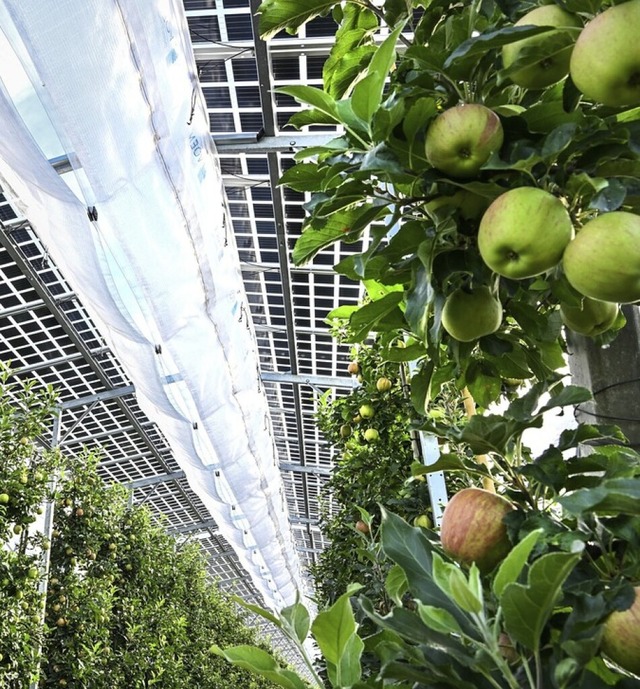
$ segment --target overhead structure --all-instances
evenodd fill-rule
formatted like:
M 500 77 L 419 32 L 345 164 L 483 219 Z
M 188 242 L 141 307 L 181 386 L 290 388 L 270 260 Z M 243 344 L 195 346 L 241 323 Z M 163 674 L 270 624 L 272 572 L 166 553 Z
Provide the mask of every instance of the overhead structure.
M 232 327 L 240 345 L 229 353 L 227 376 L 246 382 L 257 443 L 269 435 L 266 485 L 280 484 L 289 517 L 272 521 L 289 559 L 284 576 L 296 583 L 326 544 L 318 528 L 319 498 L 332 466 L 332 450 L 319 434 L 314 419 L 319 392 L 347 394 L 354 384 L 346 369 L 349 349 L 333 340 L 323 319 L 333 307 L 359 301 L 361 288 L 330 268 L 347 254 L 344 248 L 332 247 L 302 269 L 291 266 L 288 256 L 302 225 L 304 195 L 275 186 L 297 149 L 332 135 L 332 126 L 301 133 L 283 129 L 290 115 L 300 107 L 289 98 L 274 94 L 274 86 L 295 83 L 319 84 L 335 27 L 329 18 L 319 18 L 303 29 L 302 37 L 279 37 L 269 46 L 254 38 L 255 8 L 246 0 L 186 0 L 184 10 L 169 1 L 88 3 L 71 0 L 54 5 L 0 1 L 3 54 L 16 48 L 33 89 L 26 100 L 3 70 L 4 88 L 22 108 L 12 112 L 7 96 L 2 120 L 46 133 L 36 144 L 22 137 L 5 135 L 3 153 L 4 196 L 0 198 L 0 357 L 12 360 L 19 376 L 55 385 L 62 399 L 61 447 L 73 456 L 84 446 L 101 448 L 101 475 L 131 486 L 134 502 L 144 502 L 167 519 L 169 529 L 180 538 L 199 538 L 209 558 L 210 570 L 225 587 L 252 601 L 279 604 L 244 531 L 256 541 L 264 520 L 229 530 L 228 515 L 215 511 L 222 483 L 214 480 L 221 453 L 200 439 L 212 431 L 221 369 L 209 348 L 204 353 L 182 329 L 194 313 Z M 88 124 L 98 110 L 119 113 L 98 159 L 92 148 L 100 123 Z M 225 269 L 224 317 L 214 312 L 208 279 Z M 178 188 L 192 191 L 162 240 L 153 218 L 176 215 Z M 198 194 L 203 169 L 207 185 L 220 172 L 227 206 L 223 216 L 221 196 Z M 65 33 L 61 23 L 74 13 L 83 14 L 93 28 Z M 143 305 L 158 284 L 165 321 L 158 327 L 156 309 Z M 150 186 L 159 201 L 131 211 L 137 194 Z M 139 262 L 153 258 L 157 283 L 140 280 Z M 167 168 L 155 178 L 141 161 L 164 159 Z M 232 447 L 249 443 L 242 430 L 230 438 L 228 421 L 223 428 Z M 94 81 L 82 87 L 79 80 L 86 63 L 93 63 Z M 140 124 L 145 137 L 126 135 L 129 119 Z M 152 98 L 157 97 L 169 114 L 153 117 Z M 173 84 L 168 74 L 180 68 L 191 78 Z M 44 59 L 46 45 L 60 51 L 56 63 Z M 174 338 L 186 342 L 188 355 L 174 353 Z M 206 209 L 206 223 L 190 222 L 195 210 Z M 111 302 L 103 307 L 95 295 L 106 288 Z M 108 242 L 122 232 L 123 248 L 118 251 Z M 191 358 L 197 373 L 185 374 L 181 365 Z M 44 210 L 45 189 L 56 202 Z M 211 155 L 210 134 L 217 146 L 217 164 Z M 155 392 L 164 397 L 162 404 L 151 400 Z M 113 94 L 127 96 L 118 107 Z M 108 313 L 116 325 L 104 328 Z M 124 62 L 135 70 L 126 78 Z M 110 198 L 109 188 L 125 196 Z M 288 590 L 280 578 L 279 595 Z M 160 424 L 163 409 L 170 423 Z M 35 21 L 33 36 L 25 27 Z M 252 347 L 254 364 L 246 365 Z M 62 34 L 74 38 L 61 45 Z M 223 407 L 235 406 L 231 395 Z M 169 438 L 178 429 L 179 443 Z

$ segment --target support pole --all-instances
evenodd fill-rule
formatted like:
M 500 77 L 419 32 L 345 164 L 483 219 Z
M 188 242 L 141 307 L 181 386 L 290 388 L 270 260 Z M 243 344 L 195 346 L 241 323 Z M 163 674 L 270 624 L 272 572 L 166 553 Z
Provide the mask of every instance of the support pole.
M 45 502 L 44 511 L 44 517 L 43 534 L 49 545 L 47 549 L 42 551 L 41 558 L 42 564 L 41 571 L 42 575 L 38 586 L 38 590 L 41 596 L 40 623 L 41 635 L 37 642 L 37 649 L 38 665 L 37 674 L 29 689 L 37 689 L 39 682 L 46 609 L 46 602 L 50 569 L 51 555 L 51 546 L 54 520 L 55 502 L 54 496 L 57 485 L 58 477 L 57 472 L 50 477 L 49 484 L 51 498 Z M 62 410 L 58 406 L 53 419 L 51 448 L 54 452 L 58 445 L 60 437 Z

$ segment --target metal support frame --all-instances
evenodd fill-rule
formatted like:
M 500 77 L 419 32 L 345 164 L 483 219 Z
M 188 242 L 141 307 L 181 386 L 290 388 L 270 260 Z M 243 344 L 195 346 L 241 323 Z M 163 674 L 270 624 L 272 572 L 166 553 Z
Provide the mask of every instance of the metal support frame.
M 336 387 L 354 389 L 360 385 L 355 377 L 310 375 L 304 374 L 263 371 L 261 375 L 262 382 L 287 383 L 291 383 L 297 385 L 307 385 L 313 387 Z
M 219 155 L 256 154 L 281 152 L 279 153 L 293 153 L 304 148 L 314 146 L 323 146 L 340 134 L 335 132 L 325 133 L 309 133 L 294 132 L 285 134 L 277 134 L 270 136 L 257 137 L 252 141 L 246 141 L 246 135 L 244 135 L 245 141 L 238 137 L 215 137 L 214 142 Z
M 51 546 L 41 552 L 41 578 L 38 584 L 38 590 L 41 597 L 40 622 L 41 629 L 45 626 L 46 604 L 51 558 Z M 50 544 L 52 539 L 55 509 L 55 500 L 46 500 L 44 513 L 43 536 Z M 51 448 L 55 448 L 58 444 L 60 435 L 62 410 L 58 408 L 53 417 Z M 39 682 L 41 662 L 40 656 L 42 652 L 42 637 L 37 642 L 38 669 L 29 689 L 37 689 Z M 49 485 L 52 496 L 55 490 L 58 478 L 57 473 L 50 478 Z
M 280 471 L 288 471 L 314 474 L 322 476 L 330 476 L 332 472 L 330 468 L 310 465 L 306 465 L 302 466 L 297 464 L 285 463 L 280 463 L 279 466 Z
M 127 487 L 133 491 L 149 486 L 173 481 L 177 481 L 185 478 L 185 471 L 177 471 L 167 474 L 159 475 L 137 480 L 127 484 Z
M 298 358 L 296 342 L 295 324 L 286 229 L 286 219 L 284 213 L 284 199 L 282 189 L 279 185 L 279 179 L 281 174 L 277 152 L 267 152 L 268 173 L 272 196 L 282 288 L 282 293 L 292 376 L 298 375 Z M 260 39 L 258 10 L 260 5 L 260 0 L 250 0 L 250 7 L 254 37 L 254 45 L 265 136 L 274 137 L 277 132 L 270 52 L 265 42 Z M 299 388 L 296 384 L 293 389 L 293 398 L 295 410 L 298 441 L 298 452 L 301 466 L 305 466 L 305 441 L 303 429 L 302 404 Z M 309 514 L 310 496 L 306 473 L 302 475 L 303 502 L 306 513 Z
M 218 530 L 217 523 L 214 519 L 209 519 L 198 522 L 177 527 L 170 528 L 167 532 L 171 535 L 174 535 L 190 533 L 194 531 L 207 530 Z

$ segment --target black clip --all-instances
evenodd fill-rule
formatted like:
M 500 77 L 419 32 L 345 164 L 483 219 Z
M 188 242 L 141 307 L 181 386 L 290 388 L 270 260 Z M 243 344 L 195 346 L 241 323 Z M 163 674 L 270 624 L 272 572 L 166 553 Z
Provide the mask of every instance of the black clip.
M 98 220 L 98 212 L 95 206 L 94 206 L 87 208 L 87 213 L 89 220 L 93 222 Z

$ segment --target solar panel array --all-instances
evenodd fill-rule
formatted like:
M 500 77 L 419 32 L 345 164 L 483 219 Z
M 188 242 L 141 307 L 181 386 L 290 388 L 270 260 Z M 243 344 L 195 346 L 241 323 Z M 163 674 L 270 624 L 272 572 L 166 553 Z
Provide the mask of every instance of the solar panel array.
M 293 532 L 302 563 L 311 565 L 326 543 L 318 527 L 318 503 L 332 466 L 334 452 L 317 431 L 314 420 L 319 395 L 328 388 L 315 377 L 329 377 L 332 394 L 348 394 L 352 382 L 346 371 L 349 349 L 331 339 L 325 320 L 327 313 L 337 306 L 359 301 L 360 287 L 330 269 L 344 256 L 343 249 L 330 248 L 305 267 L 293 267 L 289 255 L 303 224 L 305 195 L 275 185 L 283 169 L 292 164 L 292 153 L 299 146 L 300 134 L 284 127 L 299 106 L 291 97 L 273 93 L 276 87 L 289 84 L 321 85 L 322 67 L 330 49 L 335 26 L 330 18 L 315 19 L 296 37 L 282 34 L 267 45 L 254 38 L 255 0 L 184 0 L 199 76 L 209 111 L 211 132 L 219 150 L 229 208 L 258 345 L 263 384 L 268 400 Z M 165 518 L 169 529 L 181 538 L 197 538 L 208 555 L 210 572 L 223 586 L 256 603 L 261 599 L 227 542 L 219 535 L 214 521 L 186 482 L 160 429 L 148 420 L 138 406 L 131 381 L 104 342 L 83 305 L 54 264 L 27 219 L 19 216 L 10 198 L 0 196 L 0 359 L 13 362 L 17 377 L 34 379 L 57 388 L 63 408 L 59 443 L 71 457 L 86 447 L 99 447 L 103 457 L 99 472 L 107 480 L 131 485 L 134 502 L 143 502 Z M 332 127 L 315 127 L 312 133 L 322 136 L 332 133 Z

